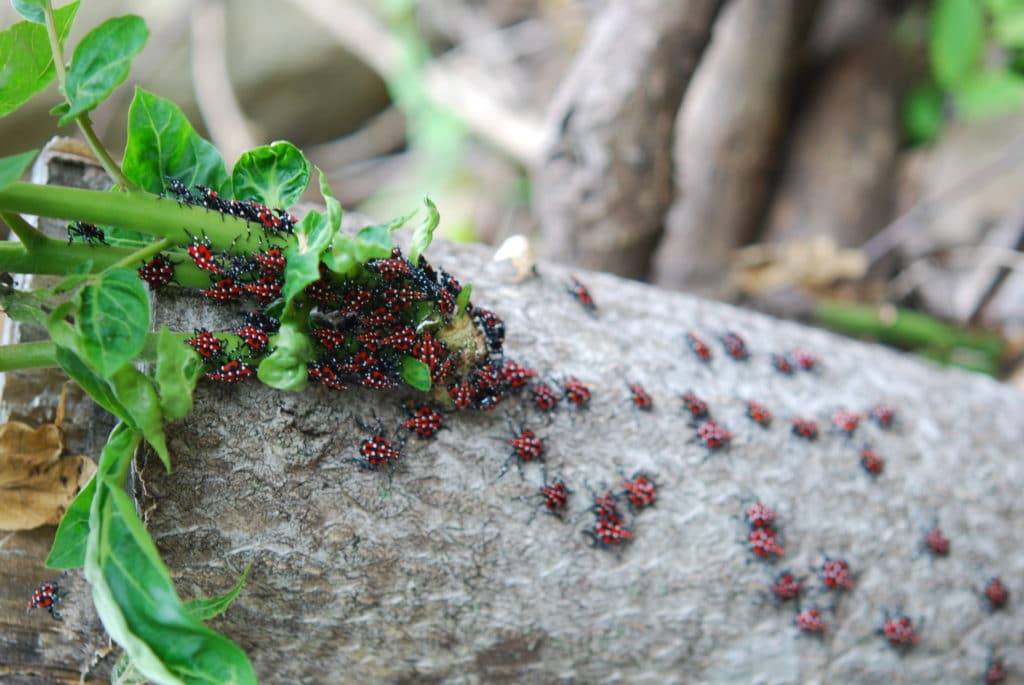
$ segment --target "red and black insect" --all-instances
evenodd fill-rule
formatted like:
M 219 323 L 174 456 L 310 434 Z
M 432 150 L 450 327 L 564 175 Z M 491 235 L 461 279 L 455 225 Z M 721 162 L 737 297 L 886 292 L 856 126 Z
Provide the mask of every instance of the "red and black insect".
M 628 385 L 631 395 L 630 399 L 635 408 L 645 411 L 650 411 L 653 406 L 653 400 L 651 396 L 640 383 L 633 382 Z
M 593 315 L 597 310 L 596 304 L 587 287 L 574 276 L 570 276 L 571 281 L 571 285 L 568 289 L 568 292 L 573 295 L 583 308 L 589 313 Z
M 733 438 L 733 434 L 724 427 L 712 419 L 708 419 L 702 423 L 697 427 L 697 437 L 703 444 L 707 448 L 711 450 L 717 450 L 728 446 Z
M 888 641 L 891 646 L 901 648 L 908 648 L 920 642 L 920 636 L 914 629 L 912 620 L 904 614 L 897 612 L 891 615 L 887 613 L 882 626 L 878 632 Z
M 852 436 L 855 432 L 859 424 L 860 414 L 851 410 L 845 409 L 838 409 L 833 414 L 831 418 L 832 422 L 836 429 L 843 433 L 848 437 Z
M 223 267 L 214 256 L 211 250 L 212 244 L 210 240 L 205 235 L 201 237 L 195 236 L 191 236 L 191 241 L 187 248 L 187 251 L 197 268 L 211 273 L 215 275 L 224 275 L 225 271 Z
M 792 359 L 787 355 L 771 354 L 771 362 L 774 369 L 778 372 L 784 375 L 792 375 L 795 370 Z
M 385 259 L 374 259 L 369 261 L 364 265 L 366 269 L 378 273 L 385 280 L 395 280 L 403 278 L 412 274 L 414 268 L 410 262 L 401 256 L 401 251 L 396 248 L 397 254 L 393 252 L 392 257 Z
M 704 340 L 692 332 L 688 332 L 685 337 L 687 345 L 690 349 L 700 361 L 706 363 L 710 362 L 713 356 L 711 349 Z
M 174 195 L 178 202 L 190 205 L 194 203 L 194 199 L 192 194 L 184 182 L 178 179 L 170 177 L 165 177 L 167 191 Z
M 885 465 L 885 460 L 873 449 L 869 447 L 865 447 L 861 449 L 860 459 L 860 463 L 863 469 L 870 475 L 874 477 L 879 475 L 883 472 Z
M 424 438 L 430 438 L 443 427 L 443 419 L 441 414 L 429 404 L 424 404 L 417 408 L 412 416 L 403 422 L 402 426 Z
M 778 574 L 773 581 L 771 587 L 771 591 L 773 595 L 778 601 L 783 602 L 793 600 L 798 598 L 802 588 L 802 583 L 791 571 L 785 570 Z
M 681 395 L 681 400 L 685 408 L 694 419 L 702 419 L 708 417 L 709 414 L 708 407 L 705 401 L 699 397 L 691 390 L 688 390 Z
M 769 427 L 773 418 L 771 413 L 763 404 L 749 399 L 746 403 L 746 416 L 763 427 Z
M 320 278 L 306 286 L 304 293 L 314 302 L 320 306 L 326 308 L 334 308 L 341 302 L 341 296 L 335 291 L 333 286 L 329 280 L 325 278 Z M 396 315 L 388 311 L 389 316 L 387 320 L 381 323 L 372 323 L 367 322 L 367 325 L 385 325 L 389 323 L 393 323 L 396 319 Z
M 399 387 L 400 383 L 395 371 L 382 363 L 378 364 L 365 370 L 363 374 L 358 377 L 358 382 L 361 386 L 375 390 L 387 390 Z
M 543 505 L 547 513 L 560 517 L 567 510 L 568 498 L 572 493 L 568 488 L 563 480 L 559 478 L 549 482 L 545 473 L 545 480 L 534 495 L 517 498 L 527 500 L 539 497 L 543 499 Z
M 261 305 L 267 305 L 280 297 L 282 292 L 283 282 L 279 277 L 271 275 L 263 275 L 255 282 L 247 283 L 243 284 L 242 288 Z
M 145 281 L 151 290 L 156 290 L 166 285 L 172 281 L 174 277 L 174 268 L 171 262 L 162 255 L 157 254 L 148 262 L 144 264 L 137 271 L 140 278 Z
M 822 617 L 819 609 L 815 607 L 807 607 L 796 614 L 795 624 L 805 633 L 820 634 L 828 631 L 830 626 Z
M 310 334 L 318 341 L 320 345 L 329 350 L 336 350 L 341 348 L 345 341 L 345 334 L 333 328 L 323 327 L 310 330 Z
M 506 332 L 504 321 L 492 311 L 479 307 L 475 307 L 472 314 L 472 318 L 484 335 L 488 351 L 492 354 L 499 355 L 502 350 Z
M 750 529 L 747 539 L 750 552 L 756 556 L 761 558 L 778 557 L 784 556 L 784 549 L 780 544 L 776 532 L 770 526 L 763 526 Z
M 574 376 L 570 376 L 563 381 L 563 387 L 564 395 L 569 402 L 576 407 L 581 408 L 587 405 L 591 398 L 591 391 L 584 383 Z
M 934 557 L 944 557 L 949 555 L 951 546 L 949 540 L 937 526 L 931 529 L 926 535 L 924 541 L 925 546 L 929 552 Z
M 751 529 L 770 527 L 778 518 L 778 514 L 773 510 L 762 502 L 758 501 L 748 506 L 743 514 L 746 522 Z
M 222 341 L 206 329 L 194 329 L 194 337 L 184 339 L 184 343 L 191 347 L 207 362 L 219 361 L 223 357 L 224 349 Z
M 379 296 L 386 306 L 396 310 L 401 310 L 427 298 L 428 294 L 408 286 L 385 288 L 379 291 Z
M 527 386 L 532 378 L 537 377 L 537 371 L 524 366 L 513 360 L 506 360 L 499 370 L 499 375 L 507 387 L 513 391 L 518 391 Z
M 432 381 L 436 382 L 450 374 L 453 363 L 447 352 L 447 348 L 444 343 L 434 338 L 430 331 L 426 331 L 414 343 L 411 350 L 411 355 L 425 364 L 430 368 Z M 472 403 L 471 393 L 467 402 Z M 459 408 L 468 408 L 469 404 L 465 406 Z
M 348 386 L 344 382 L 341 371 L 335 359 L 325 361 L 315 361 L 307 364 L 307 373 L 310 378 L 318 382 L 328 388 L 335 390 L 346 390 Z
M 194 186 L 199 193 L 196 203 L 208 209 L 223 213 L 230 213 L 230 206 L 226 201 L 222 199 L 217 191 L 202 185 L 196 184 Z
M 617 546 L 625 543 L 633 539 L 634 535 L 632 531 L 628 529 L 620 523 L 604 518 L 597 518 L 590 529 L 582 531 L 593 539 L 595 545 L 605 548 Z
M 869 409 L 869 416 L 880 428 L 887 429 L 891 427 L 895 418 L 895 411 L 890 405 L 884 404 L 878 404 Z
M 749 353 L 745 341 L 735 332 L 730 331 L 718 337 L 727 355 L 737 361 L 746 361 L 749 357 Z
M 85 242 L 90 245 L 102 244 L 107 245 L 104 231 L 94 224 L 81 221 L 76 221 L 67 225 L 68 244 L 70 245 L 76 237 L 81 239 Z
M 817 423 L 813 419 L 797 417 L 792 420 L 792 426 L 791 430 L 794 435 L 803 439 L 811 441 L 816 440 L 818 433 Z
M 473 388 L 468 378 L 464 378 L 448 387 L 448 394 L 457 408 L 462 409 L 469 409 L 473 404 L 475 396 Z
M 264 351 L 268 345 L 269 339 L 268 332 L 257 325 L 250 323 L 246 323 L 234 331 L 242 340 L 252 353 L 258 353 Z
M 550 412 L 557 408 L 559 398 L 549 384 L 545 383 L 536 383 L 530 387 L 531 396 L 534 403 L 542 412 Z
M 624 480 L 623 485 L 624 494 L 633 508 L 638 510 L 649 506 L 653 506 L 657 498 L 657 486 L 653 479 L 642 473 L 636 473 L 631 477 Z
M 595 515 L 597 519 L 621 525 L 622 519 L 619 509 L 618 501 L 614 493 L 607 491 L 603 494 L 599 496 L 591 489 L 591 493 L 593 500 L 591 510 Z
M 1009 600 L 1010 594 L 1009 590 L 999 577 L 993 577 L 988 580 L 983 592 L 988 603 L 988 607 L 993 611 L 1002 608 Z
M 233 384 L 251 377 L 256 374 L 256 367 L 250 365 L 237 359 L 233 359 L 228 361 L 216 369 L 205 373 L 205 377 L 209 380 L 216 382 L 228 384 Z
M 228 276 L 217 281 L 208 288 L 199 289 L 200 294 L 209 299 L 221 304 L 234 301 L 240 299 L 245 293 L 245 288 L 237 282 L 232 277 Z
M 286 260 L 280 248 L 275 247 L 262 252 L 257 253 L 253 255 L 253 259 L 257 263 L 261 273 L 265 275 L 276 276 L 282 272 L 286 265 Z
M 38 608 L 46 609 L 53 619 L 58 620 L 62 618 L 61 613 L 56 609 L 56 605 L 62 601 L 63 597 L 59 585 L 57 581 L 48 581 L 40 584 L 36 589 L 26 606 L 26 613 Z
M 817 367 L 819 360 L 816 356 L 799 349 L 791 351 L 790 356 L 801 369 L 807 371 L 812 371 Z
M 850 574 L 848 564 L 844 559 L 838 558 L 834 559 L 826 556 L 819 571 L 819 576 L 827 588 L 835 590 L 852 590 L 854 587 L 854 582 Z
M 353 460 L 362 467 L 369 470 L 378 470 L 382 468 L 393 468 L 404 456 L 401 450 L 401 443 L 397 444 L 385 436 L 382 424 L 378 418 L 375 427 L 360 423 L 360 427 L 371 433 L 370 437 L 363 439 L 360 443 L 359 453 L 361 458 Z
M 1003 659 L 990 655 L 987 661 L 984 676 L 984 682 L 987 684 L 997 684 L 1005 681 L 1007 673 Z
M 513 436 L 505 441 L 513 448 L 512 453 L 503 465 L 499 478 L 505 474 L 511 461 L 516 460 L 522 476 L 522 463 L 534 461 L 543 461 L 544 449 L 543 439 L 538 436 L 531 430 L 521 425 L 517 428 L 510 422 L 509 426 Z

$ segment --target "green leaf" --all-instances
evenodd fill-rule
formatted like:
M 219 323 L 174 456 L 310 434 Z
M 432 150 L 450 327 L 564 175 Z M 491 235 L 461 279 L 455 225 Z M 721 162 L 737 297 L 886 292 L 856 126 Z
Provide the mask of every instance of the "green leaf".
M 930 15 L 929 49 L 932 72 L 937 83 L 946 90 L 953 90 L 979 68 L 984 44 L 984 16 L 977 0 L 935 0 Z
M 430 390 L 431 386 L 431 372 L 429 366 L 420 360 L 410 356 L 402 356 L 400 375 L 405 382 L 414 388 L 425 392 Z
M 197 353 L 182 342 L 181 336 L 171 332 L 166 326 L 162 326 L 158 336 L 155 380 L 160 400 L 161 412 L 166 422 L 185 417 L 191 411 L 195 386 L 203 371 L 202 363 Z
M 282 296 L 287 304 L 310 284 L 320 278 L 319 266 L 321 254 L 333 241 L 337 228 L 332 228 L 329 223 L 329 218 L 315 211 L 310 211 L 295 227 L 296 240 L 286 252 L 285 282 L 282 289 Z
M 966 119 L 980 118 L 1018 110 L 1024 105 L 1024 77 L 1009 71 L 1004 70 L 977 74 L 960 85 L 954 93 L 958 113 Z
M 141 674 L 158 683 L 232 683 L 237 685 L 256 684 L 255 674 L 244 652 L 235 644 L 192 617 L 176 593 L 168 570 L 161 560 L 154 544 L 136 514 L 134 503 L 124 491 L 120 466 L 105 465 L 102 457 L 90 517 L 90 529 L 84 566 L 86 577 L 92 587 L 94 604 L 108 634 L 125 650 L 134 666 Z M 138 435 L 127 430 L 111 439 L 122 443 L 124 434 L 138 442 Z
M 310 179 L 310 166 L 300 150 L 290 143 L 280 141 L 242 153 L 232 172 L 233 192 L 235 197 L 241 199 L 255 199 L 270 207 L 288 208 L 298 201 L 308 186 Z
M 17 182 L 34 159 L 39 150 L 33 150 L 6 157 L 0 158 L 0 189 Z
M 326 176 L 318 166 L 317 168 L 320 191 L 325 203 L 328 225 L 332 232 L 332 235 L 340 229 L 342 218 L 342 210 L 341 205 L 334 196 L 329 186 Z
M 992 29 L 995 37 L 999 44 L 1004 47 L 1017 48 L 1024 47 L 1024 3 L 1019 0 L 987 0 L 986 7 L 992 16 Z
M 62 517 L 57 529 L 50 552 L 45 562 L 46 568 L 63 569 L 83 567 L 89 531 L 89 521 L 90 511 L 96 487 L 95 475 L 75 498 Z
M 274 351 L 260 363 L 257 372 L 258 377 L 264 384 L 281 390 L 298 392 L 306 388 L 308 381 L 307 363 L 315 359 L 315 350 L 308 335 L 303 332 L 302 327 L 292 322 L 282 321 L 279 332 L 270 338 L 270 346 Z
M 47 0 L 12 0 L 12 5 L 17 13 L 29 21 L 41 24 L 45 24 L 45 12 L 44 7 Z
M 456 299 L 455 313 L 458 313 L 465 310 L 470 300 L 472 292 L 472 284 L 464 284 Z
M 5 116 L 16 110 L 38 92 L 46 88 L 55 77 L 55 70 L 46 29 L 43 25 L 28 20 L 13 24 L 7 31 L 0 32 L 0 116 Z M 79 4 L 77 0 L 53 12 L 59 40 L 62 45 L 66 39 Z
M 934 140 L 942 128 L 943 120 L 943 100 L 941 92 L 932 84 L 923 84 L 914 88 L 905 98 L 902 111 L 904 132 L 908 140 L 912 143 L 925 143 Z
M 418 263 L 420 255 L 428 248 L 432 240 L 433 233 L 439 223 L 440 218 L 439 213 L 434 203 L 427 196 L 423 201 L 427 208 L 428 215 L 420 226 L 415 230 L 411 240 L 409 255 L 409 261 L 414 265 Z
M 354 256 L 358 262 L 363 263 L 372 259 L 388 258 L 391 254 L 393 243 L 390 225 L 376 225 L 362 228 L 355 237 L 353 246 Z
M 252 567 L 252 561 L 246 567 L 236 584 L 225 594 L 209 598 L 196 598 L 187 602 L 185 606 L 189 614 L 197 620 L 204 621 L 211 619 L 223 613 L 239 594 Z
M 128 115 L 128 135 L 122 168 L 126 176 L 141 188 L 157 194 L 164 190 L 166 177 L 177 178 L 190 187 L 196 184 L 208 186 L 226 196 L 232 196 L 230 178 L 227 173 L 223 159 L 215 147 L 198 135 L 179 108 L 172 102 L 137 87 Z
M 137 428 L 128 411 L 118 400 L 108 382 L 94 372 L 69 348 L 58 345 L 56 352 L 57 362 L 66 373 L 98 404 L 106 410 L 133 428 Z M 52 323 L 50 327 L 51 335 L 54 328 Z
M 150 379 L 131 365 L 125 365 L 112 375 L 110 382 L 117 399 L 130 415 L 133 425 L 142 432 L 148 442 L 160 458 L 169 473 L 171 469 L 170 457 L 166 444 L 166 437 L 163 430 L 163 419 L 158 395 Z
M 109 377 L 126 363 L 134 359 L 142 350 L 150 323 L 149 297 L 145 285 L 133 270 L 125 269 L 115 269 L 101 273 L 96 280 L 87 284 L 76 294 L 75 301 L 77 306 L 76 321 L 79 332 L 82 337 L 79 351 L 90 365 L 103 377 Z
M 393 244 L 391 232 L 401 227 L 411 215 L 395 218 L 390 223 L 363 227 L 355 237 L 337 234 L 333 243 L 331 251 L 322 255 L 322 259 L 330 271 L 345 277 L 353 277 L 367 260 L 377 258 L 385 258 L 390 256 Z
M 66 80 L 66 97 L 71 102 L 68 111 L 62 113 L 58 125 L 65 125 L 82 113 L 90 111 L 108 97 L 112 91 L 126 79 L 130 70 L 132 60 L 144 47 L 149 34 L 144 21 L 141 17 L 129 15 L 109 19 L 87 34 L 76 48 Z

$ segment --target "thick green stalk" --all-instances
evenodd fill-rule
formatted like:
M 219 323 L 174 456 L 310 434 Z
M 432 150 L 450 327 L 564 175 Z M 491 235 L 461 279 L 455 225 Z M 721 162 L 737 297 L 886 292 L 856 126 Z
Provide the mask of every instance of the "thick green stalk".
M 91 273 L 99 272 L 132 255 L 134 251 L 128 248 L 118 247 L 95 247 L 78 243 L 69 245 L 63 241 L 47 238 L 44 243 L 39 244 L 30 252 L 19 242 L 0 242 L 0 272 L 64 275 L 71 274 L 79 265 L 92 261 Z
M 235 248 L 236 252 L 257 250 L 271 242 L 282 244 L 284 241 L 269 241 L 257 227 L 242 220 L 203 208 L 179 204 L 173 200 L 142 192 L 114 193 L 56 186 L 45 186 L 19 182 L 0 189 L 0 211 L 14 212 L 116 226 L 146 233 L 173 241 L 176 245 L 187 245 L 191 240 L 190 235 L 206 235 L 217 249 Z
M 42 341 L 40 342 L 29 342 L 10 345 L 0 346 L 0 372 L 4 372 L 25 369 L 57 366 L 56 357 L 56 347 L 51 341 Z

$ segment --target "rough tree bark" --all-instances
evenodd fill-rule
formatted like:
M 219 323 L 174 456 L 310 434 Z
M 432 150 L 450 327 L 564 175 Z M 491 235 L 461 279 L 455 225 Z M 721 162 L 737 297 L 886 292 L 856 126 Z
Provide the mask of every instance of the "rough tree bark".
M 266 683 L 371 682 L 902 682 L 979 681 L 990 646 L 1011 663 L 1024 663 L 1024 645 L 1016 640 L 1024 553 L 1019 544 L 1024 468 L 1017 456 L 1024 437 L 1024 396 L 996 382 L 765 316 L 600 274 L 579 273 L 601 308 L 591 317 L 565 291 L 566 269 L 542 263 L 539 278 L 519 284 L 480 247 L 436 245 L 428 256 L 474 286 L 474 300 L 506 317 L 508 354 L 556 378 L 574 373 L 594 391 L 590 408 L 543 417 L 513 397 L 493 412 L 448 415 L 446 429 L 431 443 L 409 439 L 403 463 L 392 474 L 363 471 L 351 462 L 364 433 L 356 424 L 379 416 L 390 431 L 404 414 L 399 397 L 363 392 L 282 394 L 258 385 L 200 387 L 193 414 L 168 428 L 175 470 L 167 476 L 154 458 L 140 473 L 147 523 L 185 598 L 223 592 L 251 560 L 251 577 L 237 602 L 213 625 L 244 645 Z M 624 515 L 636 538 L 620 550 L 594 549 L 582 532 L 593 523 L 588 488 L 619 490 L 622 476 L 642 469 L 654 477 L 660 490 L 656 507 Z M 506 412 L 545 436 L 547 476 L 564 478 L 573 492 L 565 521 L 535 513 L 541 503 L 516 499 L 536 493 L 542 465 L 532 463 L 498 478 L 508 454 Z M 782 564 L 753 563 L 740 513 L 756 496 L 779 509 L 785 554 Z M 787 566 L 806 582 L 803 606 L 820 605 L 832 629 L 819 638 L 798 635 L 792 608 L 767 601 L 768 581 Z M 735 433 L 731 449 L 713 453 L 696 443 L 677 394 L 687 387 L 707 399 L 715 419 Z M 230 312 L 197 302 L 160 298 L 158 321 L 183 330 L 235 320 Z M 887 432 L 864 420 L 851 438 L 829 429 L 829 418 L 839 406 L 862 410 L 881 400 L 896 407 L 897 423 Z M 714 346 L 714 359 L 701 364 L 683 342 L 689 330 L 709 338 L 730 329 L 750 343 L 751 359 L 735 363 Z M 886 610 L 904 610 L 921 630 L 922 643 L 904 653 L 890 648 L 876 633 Z M 843 596 L 824 589 L 814 573 L 824 554 L 848 560 L 856 586 Z M 784 377 L 773 370 L 769 354 L 798 347 L 822 355 L 820 369 Z M 1007 608 L 987 613 L 980 600 L 981 584 L 999 574 L 1014 593 Z M 922 534 L 936 519 L 953 542 L 950 558 L 930 559 L 922 553 Z M 874 480 L 859 469 L 859 450 L 867 442 L 886 458 L 885 471 Z M 635 411 L 627 397 L 626 380 L 642 381 L 655 398 L 652 413 Z M 818 441 L 800 441 L 788 428 L 793 416 L 813 416 L 822 426 Z M 744 416 L 748 398 L 763 401 L 775 414 L 775 424 L 763 429 Z M 50 642 L 39 648 L 41 660 L 69 659 Z M 71 640 L 81 629 L 68 618 L 60 627 Z M 70 605 L 89 603 L 84 591 Z
M 547 152 L 533 180 L 534 205 L 543 230 L 544 251 L 548 257 L 635 278 L 646 277 L 672 195 L 671 139 L 673 122 L 684 92 L 708 40 L 722 0 L 691 0 L 687 2 L 663 2 L 659 0 L 614 0 L 598 19 L 549 111 Z

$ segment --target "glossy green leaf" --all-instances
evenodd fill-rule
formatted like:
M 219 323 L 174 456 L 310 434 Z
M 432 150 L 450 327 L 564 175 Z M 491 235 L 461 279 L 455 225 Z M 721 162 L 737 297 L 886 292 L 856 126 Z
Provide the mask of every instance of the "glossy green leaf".
M 391 232 L 401 227 L 411 215 L 406 215 L 395 219 L 388 223 L 364 227 L 353 237 L 338 233 L 335 237 L 331 251 L 323 254 L 322 259 L 330 271 L 345 277 L 354 276 L 368 259 L 390 257 L 393 244 Z
M 113 90 L 128 77 L 132 60 L 144 47 L 149 34 L 144 21 L 141 17 L 130 15 L 109 19 L 88 33 L 77 46 L 67 75 L 66 86 L 66 96 L 70 103 L 69 109 L 62 114 L 59 124 L 64 125 L 70 122 L 79 114 L 90 111 L 107 98 Z
M 287 304 L 309 285 L 320 278 L 319 266 L 321 254 L 331 243 L 338 229 L 330 227 L 328 217 L 311 210 L 295 227 L 296 240 L 286 252 L 285 282 L 281 293 Z
M 308 382 L 307 363 L 314 360 L 316 353 L 308 335 L 305 334 L 299 325 L 283 320 L 278 333 L 270 338 L 270 346 L 274 351 L 261 362 L 257 370 L 258 377 L 264 384 L 281 390 L 298 392 L 304 390 Z
M 203 371 L 202 362 L 195 350 L 183 343 L 181 336 L 171 332 L 166 326 L 162 326 L 158 337 L 156 367 L 154 377 L 160 399 L 161 411 L 166 422 L 185 417 L 191 411 L 195 386 Z
M 76 321 L 81 340 L 79 351 L 89 364 L 103 377 L 110 377 L 114 372 L 133 359 L 141 352 L 150 323 L 149 297 L 145 285 L 132 269 L 116 269 L 101 273 L 94 281 L 85 285 L 76 295 Z
M 981 73 L 970 78 L 961 84 L 954 93 L 958 113 L 966 119 L 979 118 L 1020 110 L 1024 105 L 1024 77 L 1013 72 L 1002 70 Z
M 99 405 L 131 427 L 137 428 L 128 411 L 117 398 L 108 382 L 94 372 L 68 347 L 58 346 L 56 353 L 57 362 L 66 373 Z M 51 324 L 50 330 L 52 335 L 54 328 Z
M 94 476 L 78 494 L 64 513 L 58 526 L 50 552 L 45 562 L 46 568 L 63 569 L 83 567 L 89 531 L 89 517 L 96 486 L 96 480 Z
M 166 437 L 163 430 L 163 419 L 159 398 L 152 382 L 132 365 L 125 365 L 112 375 L 110 382 L 117 399 L 130 415 L 133 425 L 142 432 L 147 441 L 160 458 L 168 472 L 171 470 L 170 456 L 166 444 Z
M 938 84 L 946 90 L 952 90 L 978 70 L 984 46 L 984 17 L 980 4 L 975 0 L 936 0 L 931 8 L 929 34 L 929 53 L 933 76 Z
M 47 0 L 12 0 L 12 5 L 17 13 L 24 18 L 29 21 L 41 24 L 45 24 L 45 12 L 44 8 Z
M 46 29 L 44 25 L 30 21 L 22 21 L 14 24 L 8 29 L 0 33 L 0 116 L 6 116 L 17 109 L 34 95 L 48 86 L 55 77 L 55 70 Z M 78 0 L 54 11 L 54 15 L 59 41 L 63 44 L 66 39 L 79 4 Z
M 440 216 L 435 204 L 428 197 L 424 199 L 428 214 L 421 225 L 416 228 L 412 236 L 408 260 L 413 264 L 417 264 L 420 256 L 429 246 L 432 240 L 433 233 L 440 221 Z
M 426 392 L 430 390 L 431 386 L 431 372 L 429 366 L 420 360 L 410 356 L 402 357 L 400 373 L 402 379 L 413 388 Z
M 355 237 L 353 247 L 356 260 L 362 263 L 372 259 L 388 258 L 391 254 L 393 243 L 390 225 L 376 225 L 362 228 Z
M 220 153 L 213 145 L 199 136 L 178 107 L 172 102 L 137 87 L 128 115 L 128 136 L 122 167 L 126 176 L 141 188 L 153 193 L 164 191 L 166 177 L 177 178 L 190 187 L 199 183 L 231 197 L 231 181 Z
M 32 150 L 7 157 L 0 158 L 0 189 L 18 181 L 35 158 L 39 150 Z
M 318 166 L 317 169 L 319 184 L 319 189 L 324 200 L 327 211 L 327 219 L 328 225 L 333 235 L 340 229 L 342 218 L 342 209 L 341 205 L 334 196 L 329 186 L 327 177 Z
M 310 166 L 301 151 L 289 142 L 279 141 L 243 153 L 234 167 L 232 174 L 233 190 L 234 196 L 240 199 L 255 199 L 269 207 L 288 208 L 298 201 L 308 186 L 310 179 Z
M 102 458 L 90 517 L 90 532 L 84 566 L 86 577 L 92 587 L 94 604 L 107 632 L 128 654 L 134 667 L 143 675 L 156 683 L 247 684 L 256 682 L 255 674 L 244 652 L 235 644 L 191 616 L 177 595 L 167 568 L 160 559 L 156 547 L 136 514 L 134 503 L 124 491 L 120 465 L 104 467 Z
M 924 143 L 935 139 L 942 128 L 943 120 L 943 98 L 941 92 L 932 84 L 923 84 L 913 89 L 906 97 L 904 101 L 902 114 L 904 131 L 907 138 L 911 143 Z
M 202 621 L 206 621 L 223 613 L 239 594 L 252 567 L 251 561 L 246 567 L 238 581 L 227 593 L 217 596 L 208 598 L 200 597 L 186 602 L 186 609 L 193 618 Z

